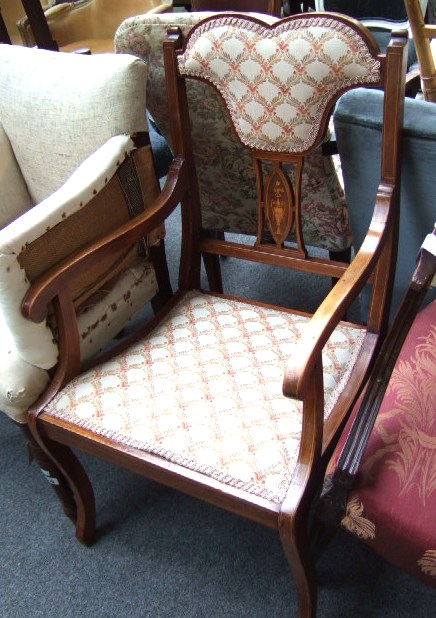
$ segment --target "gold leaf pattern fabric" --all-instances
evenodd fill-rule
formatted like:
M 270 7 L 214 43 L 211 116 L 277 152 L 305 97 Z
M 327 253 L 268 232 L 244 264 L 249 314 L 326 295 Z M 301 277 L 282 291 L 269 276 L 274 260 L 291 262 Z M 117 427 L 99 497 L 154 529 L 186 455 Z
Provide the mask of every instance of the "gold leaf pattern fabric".
M 270 28 L 242 18 L 226 16 L 198 26 L 190 37 L 185 51 L 178 59 L 179 73 L 203 78 L 215 85 L 225 100 L 237 133 L 243 144 L 259 150 L 283 152 L 302 152 L 312 147 L 320 133 L 320 124 L 327 105 L 344 88 L 357 83 L 374 83 L 380 80 L 380 65 L 370 54 L 362 38 L 346 24 L 325 17 L 303 19 Z
M 191 292 L 174 308 L 165 321 L 146 338 L 110 361 L 78 377 L 66 386 L 46 408 L 47 413 L 117 441 L 146 451 L 278 503 L 283 499 L 293 474 L 300 442 L 302 411 L 300 402 L 283 397 L 282 387 L 285 365 L 292 356 L 294 342 L 299 339 L 307 321 L 306 317 L 198 292 Z M 329 414 L 347 379 L 361 347 L 365 330 L 340 324 L 327 344 L 323 355 L 325 390 L 325 417 Z
M 375 525 L 369 520 L 363 516 L 363 512 L 364 508 L 362 503 L 356 499 L 351 499 L 347 505 L 347 512 L 342 522 L 344 527 L 357 536 L 363 539 L 370 539 L 375 537 Z
M 386 460 L 386 465 L 396 472 L 400 481 L 401 493 L 408 493 L 414 486 L 423 505 L 436 489 L 436 327 L 435 323 L 430 329 L 428 335 L 419 339 L 412 357 L 398 363 L 394 371 L 387 396 L 395 399 L 395 405 L 379 421 L 378 430 L 385 442 L 391 443 L 393 439 L 389 426 L 389 420 L 394 413 L 399 419 L 397 433 L 398 447 Z M 387 422 L 385 427 L 384 418 Z
M 420 560 L 418 560 L 418 563 L 423 572 L 435 578 L 436 578 L 436 550 L 428 550 Z
M 433 301 L 418 314 L 406 338 L 398 358 L 361 463 L 356 483 L 349 495 L 346 514 L 341 524 L 350 532 L 363 540 L 385 558 L 429 585 L 436 586 L 436 301 Z M 332 471 L 343 446 L 342 438 L 329 465 L 327 473 Z M 346 436 L 357 411 L 356 406 L 342 436 Z M 371 526 L 374 534 L 370 533 Z

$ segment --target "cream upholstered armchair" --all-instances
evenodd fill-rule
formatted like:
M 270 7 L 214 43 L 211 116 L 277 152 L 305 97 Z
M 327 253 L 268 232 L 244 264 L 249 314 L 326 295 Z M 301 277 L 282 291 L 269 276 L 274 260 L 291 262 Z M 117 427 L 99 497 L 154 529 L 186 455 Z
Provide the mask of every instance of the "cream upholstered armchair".
M 172 10 L 172 0 L 112 0 L 76 0 L 78 1 L 58 4 L 43 12 L 52 37 L 56 42 L 61 51 L 73 51 L 79 49 L 88 49 L 93 53 L 110 52 L 114 51 L 114 35 L 117 28 L 123 20 L 131 16 L 146 13 L 160 13 Z M 18 27 L 25 46 L 35 46 L 35 37 L 32 31 L 38 29 L 38 23 L 30 23 L 30 18 L 26 17 L 18 22 Z
M 251 235 L 257 234 L 257 202 L 253 187 L 255 183 L 255 173 L 251 158 L 233 135 L 228 117 L 222 108 L 219 95 L 205 83 L 198 82 L 187 84 L 189 94 L 194 145 L 204 226 L 213 232 L 227 232 Z M 302 181 L 302 234 L 306 245 L 327 250 L 337 259 L 341 259 L 348 251 L 352 241 L 346 203 L 331 156 L 324 156 L 320 147 L 307 154 Z M 177 25 L 185 34 L 200 20 L 213 13 L 203 12 L 179 12 L 170 14 L 137 16 L 124 21 L 116 32 L 115 43 L 117 52 L 134 54 L 147 62 L 147 108 L 165 138 L 170 144 L 169 114 L 166 92 L 162 45 L 169 25 Z M 266 23 L 273 23 L 277 18 L 269 15 L 252 13 Z M 233 208 L 236 200 L 239 208 Z
M 125 55 L 82 56 L 0 44 L 0 277 L 0 410 L 25 428 L 28 408 L 46 387 L 58 360 L 57 330 L 53 316 L 39 324 L 29 322 L 21 315 L 21 301 L 32 281 L 55 264 L 127 221 L 156 198 L 159 193 L 150 147 L 137 147 L 140 140 L 146 142 L 148 128 L 145 113 L 145 87 L 146 67 L 141 60 Z M 154 258 L 164 254 L 161 228 L 133 251 L 116 254 L 114 259 L 101 261 L 96 268 L 90 269 L 73 292 L 78 313 L 81 361 L 85 361 L 93 356 L 126 325 L 130 318 L 158 293 L 157 276 L 151 261 L 161 264 L 164 274 L 166 265 Z

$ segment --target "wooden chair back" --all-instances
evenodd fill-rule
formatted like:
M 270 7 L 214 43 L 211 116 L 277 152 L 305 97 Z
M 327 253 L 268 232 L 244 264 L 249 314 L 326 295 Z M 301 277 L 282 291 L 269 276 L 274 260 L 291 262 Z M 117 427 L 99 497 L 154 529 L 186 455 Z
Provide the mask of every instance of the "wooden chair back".
M 361 31 L 345 17 L 329 17 L 314 13 L 297 15 L 270 26 L 249 17 L 239 17 L 252 26 L 247 27 L 247 38 L 253 38 L 253 45 L 232 62 L 227 53 L 225 40 L 220 41 L 220 28 L 229 29 L 226 38 L 238 37 L 238 17 L 222 17 L 222 24 L 213 17 L 192 29 L 183 44 L 179 30 L 174 29 L 173 38 L 164 44 L 169 107 L 173 125 L 173 150 L 191 161 L 194 169 L 195 154 L 191 150 L 187 102 L 184 97 L 185 82 L 191 79 L 206 82 L 220 94 L 238 141 L 250 152 L 255 171 L 258 208 L 257 236 L 253 245 L 247 246 L 201 236 L 200 251 L 207 258 L 225 255 L 296 268 L 339 278 L 347 267 L 323 258 L 310 257 L 301 232 L 301 181 L 304 170 L 305 156 L 321 143 L 327 131 L 330 114 L 337 99 L 346 90 L 358 85 L 387 87 L 385 104 L 392 110 L 391 122 L 386 122 L 383 135 L 381 185 L 390 185 L 395 195 L 399 176 L 398 155 L 401 104 L 397 88 L 403 68 L 400 61 L 396 73 L 390 68 L 385 74 L 384 59 L 378 58 L 376 44 L 367 31 Z M 322 72 L 317 77 L 310 73 L 319 52 L 314 47 L 307 56 L 296 49 L 310 49 L 310 40 L 300 40 L 298 33 L 309 25 L 309 30 L 318 20 L 328 31 L 331 26 L 335 34 L 326 34 L 326 40 L 335 41 L 344 24 L 348 36 L 355 37 L 359 60 L 334 60 L 337 78 L 324 81 Z M 384 307 L 389 297 L 390 280 L 375 275 L 374 302 L 369 320 L 378 332 L 381 327 L 381 314 L 375 306 Z M 270 59 L 262 58 L 256 46 L 256 37 L 274 38 L 275 29 L 285 39 L 290 36 L 290 52 L 273 51 Z M 273 71 L 279 71 L 281 52 L 288 61 L 286 76 L 277 77 Z M 297 242 L 292 246 L 287 241 L 292 230 Z M 347 72 L 351 65 L 360 67 L 350 77 Z M 245 73 L 244 65 L 253 67 L 254 74 Z M 394 58 L 395 43 L 389 51 L 389 57 Z M 189 268 L 190 286 L 195 271 Z M 383 270 L 392 259 L 387 255 L 387 260 Z M 384 84 L 384 74 L 391 75 Z M 194 225 L 202 227 L 198 220 Z

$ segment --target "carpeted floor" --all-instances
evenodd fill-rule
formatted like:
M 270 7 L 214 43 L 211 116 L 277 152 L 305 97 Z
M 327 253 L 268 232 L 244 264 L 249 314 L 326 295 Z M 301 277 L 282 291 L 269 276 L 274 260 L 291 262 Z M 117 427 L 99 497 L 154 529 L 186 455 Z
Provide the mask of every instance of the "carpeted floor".
M 1 457 L 0 480 L 0 618 L 289 618 L 295 615 L 294 588 L 278 537 L 275 532 L 97 460 L 84 459 L 95 489 L 97 502 L 98 541 L 88 549 L 76 541 L 72 524 L 62 514 L 56 497 L 35 465 L 28 466 L 21 432 L 4 415 L 0 415 L 0 441 Z M 319 618 L 432 618 L 436 605 L 436 591 L 424 586 L 383 561 L 349 536 L 340 532 L 319 561 Z
M 96 494 L 98 539 L 92 548 L 83 547 L 75 540 L 73 526 L 63 515 L 54 494 L 35 465 L 28 466 L 24 441 L 18 428 L 0 413 L 0 618 L 288 618 L 295 615 L 296 604 L 293 584 L 277 533 L 100 461 L 84 457 Z M 436 591 L 425 587 L 382 560 L 352 538 L 340 532 L 319 561 L 319 618 L 429 618 L 435 615 Z M 285 283 L 271 268 L 256 278 L 254 297 L 298 300 L 302 308 L 315 304 L 323 287 L 317 282 L 309 285 L 306 280 L 293 279 Z M 235 269 L 231 259 L 222 262 L 225 279 L 230 278 L 229 292 L 245 289 L 249 280 L 247 269 Z M 168 225 L 167 245 L 172 279 L 176 277 L 177 212 Z

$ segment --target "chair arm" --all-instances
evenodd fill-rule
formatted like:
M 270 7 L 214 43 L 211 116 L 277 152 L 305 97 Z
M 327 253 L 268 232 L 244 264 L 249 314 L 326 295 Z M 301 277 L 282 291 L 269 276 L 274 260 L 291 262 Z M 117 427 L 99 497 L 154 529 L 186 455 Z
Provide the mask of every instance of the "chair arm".
M 46 324 L 32 324 L 25 320 L 20 311 L 20 303 L 30 284 L 27 276 L 23 276 L 22 256 L 32 243 L 44 237 L 48 230 L 55 229 L 58 224 L 65 223 L 92 199 L 96 192 L 105 186 L 105 179 L 113 175 L 117 167 L 117 160 L 124 157 L 124 153 L 133 149 L 134 145 L 128 136 L 117 136 L 111 139 L 85 161 L 59 190 L 42 202 L 26 212 L 0 231 L 0 312 L 4 321 L 13 337 L 16 350 L 23 360 L 40 368 L 48 369 L 56 365 L 58 353 L 57 347 L 53 340 L 53 334 Z M 41 264 L 37 263 L 36 267 L 41 269 Z M 53 258 L 49 255 L 47 259 Z
M 187 174 L 184 162 L 180 159 L 175 159 L 170 166 L 166 182 L 159 196 L 147 210 L 113 232 L 83 249 L 42 275 L 30 288 L 24 298 L 22 306 L 23 315 L 36 323 L 42 322 L 47 316 L 49 303 L 66 291 L 74 279 L 87 271 L 95 263 L 116 251 L 132 245 L 153 230 L 166 219 L 177 206 L 183 198 L 187 189 Z
M 395 365 L 405 340 L 429 287 L 435 284 L 434 278 L 436 273 L 436 229 L 427 236 L 419 252 L 415 269 L 408 288 L 399 307 L 390 330 L 381 347 L 352 424 L 341 450 L 334 471 L 326 477 L 317 509 L 317 517 L 327 526 L 337 527 L 345 513 L 348 494 L 354 482 L 371 433 L 386 392 Z
M 293 356 L 295 362 L 286 368 L 283 386 L 283 393 L 287 396 L 303 400 L 305 396 L 314 367 L 321 357 L 322 349 L 335 328 L 367 282 L 371 274 L 378 256 L 386 240 L 386 224 L 392 198 L 392 188 L 381 184 L 377 194 L 373 217 L 369 229 L 360 249 L 351 263 L 313 315 L 305 330 L 304 334 L 296 344 Z

